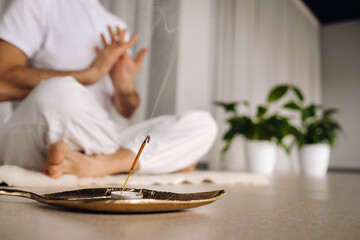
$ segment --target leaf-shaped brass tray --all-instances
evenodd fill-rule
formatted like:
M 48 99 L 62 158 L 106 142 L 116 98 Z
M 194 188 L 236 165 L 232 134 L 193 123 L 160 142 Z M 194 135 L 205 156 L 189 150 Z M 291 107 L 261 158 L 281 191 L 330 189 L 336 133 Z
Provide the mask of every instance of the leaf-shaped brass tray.
M 131 191 L 140 192 L 144 195 L 142 199 L 115 199 L 111 198 L 111 191 L 121 191 L 121 188 L 109 188 L 91 188 L 40 195 L 30 192 L 8 188 L 0 188 L 0 195 L 16 196 L 29 198 L 37 201 L 43 203 L 72 209 L 88 211 L 101 212 L 155 212 L 174 211 L 193 208 L 212 203 L 225 195 L 225 190 L 212 191 L 208 192 L 188 193 L 181 193 L 163 192 L 144 189 L 135 189 L 125 188 L 124 191 Z

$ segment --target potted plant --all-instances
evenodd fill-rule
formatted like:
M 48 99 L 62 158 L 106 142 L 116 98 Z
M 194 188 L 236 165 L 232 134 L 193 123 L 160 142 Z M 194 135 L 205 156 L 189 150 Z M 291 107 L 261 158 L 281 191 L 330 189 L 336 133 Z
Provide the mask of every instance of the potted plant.
M 287 118 L 275 112 L 271 113 L 269 110 L 270 105 L 276 102 L 283 97 L 289 88 L 291 88 L 296 92 L 300 92 L 297 88 L 289 86 L 281 85 L 272 89 L 268 95 L 266 104 L 257 106 L 257 110 L 256 115 L 252 117 L 246 114 L 240 114 L 237 109 L 240 105 L 248 106 L 248 101 L 236 102 L 215 102 L 216 105 L 223 107 L 225 111 L 231 114 L 231 116 L 225 120 L 229 126 L 229 128 L 222 137 L 225 143 L 221 153 L 221 158 L 224 159 L 224 156 L 229 149 L 233 141 L 238 136 L 243 136 L 246 140 L 246 154 L 247 164 L 250 171 L 265 174 L 271 174 L 274 168 L 276 157 L 276 145 L 283 147 L 286 152 L 289 152 L 289 148 L 285 145 L 283 141 L 286 136 L 290 135 L 292 127 Z
M 333 119 L 333 115 L 337 113 L 337 109 L 330 108 L 326 109 L 319 105 L 312 104 L 304 105 L 304 98 L 302 97 L 295 101 L 288 101 L 283 107 L 290 110 L 296 111 L 299 113 L 301 121 L 299 127 L 291 127 L 290 130 L 295 139 L 294 143 L 299 147 L 299 157 L 301 169 L 304 174 L 310 176 L 319 176 L 317 177 L 325 176 L 327 171 L 330 158 L 330 147 L 334 146 L 337 140 L 338 131 L 341 131 L 341 127 L 339 123 Z

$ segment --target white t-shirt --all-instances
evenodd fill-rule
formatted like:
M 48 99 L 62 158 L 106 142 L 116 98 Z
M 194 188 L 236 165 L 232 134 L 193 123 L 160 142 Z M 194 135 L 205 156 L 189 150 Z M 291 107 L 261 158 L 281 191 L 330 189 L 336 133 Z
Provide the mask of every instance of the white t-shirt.
M 15 0 L 11 5 L 5 14 L 0 25 L 0 38 L 16 46 L 26 54 L 29 60 L 27 66 L 36 68 L 61 71 L 72 71 L 83 70 L 89 67 L 96 55 L 94 48 L 95 46 L 102 47 L 100 33 L 104 33 L 109 42 L 110 38 L 107 29 L 108 24 L 113 27 L 118 26 L 122 29 L 126 28 L 126 24 L 118 18 L 110 13 L 96 0 Z M 114 92 L 111 80 L 107 74 L 103 79 L 92 85 L 88 86 L 89 91 L 93 93 L 103 107 L 109 111 L 111 106 L 111 98 Z

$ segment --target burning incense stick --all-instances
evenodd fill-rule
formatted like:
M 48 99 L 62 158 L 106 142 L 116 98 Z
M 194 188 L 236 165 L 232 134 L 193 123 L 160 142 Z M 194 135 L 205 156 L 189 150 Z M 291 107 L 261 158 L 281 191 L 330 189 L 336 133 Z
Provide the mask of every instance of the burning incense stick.
M 135 167 L 142 152 L 144 147 L 145 147 L 146 143 L 149 143 L 150 139 L 150 137 L 151 136 L 147 135 L 140 148 L 138 152 L 131 168 L 127 178 L 124 184 L 121 192 L 120 194 L 121 196 L 123 192 L 125 187 L 132 172 Z

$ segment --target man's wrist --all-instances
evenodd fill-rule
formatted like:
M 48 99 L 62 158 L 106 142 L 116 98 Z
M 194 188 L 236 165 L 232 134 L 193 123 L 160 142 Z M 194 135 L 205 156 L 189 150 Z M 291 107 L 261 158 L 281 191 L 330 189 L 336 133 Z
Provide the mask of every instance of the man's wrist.
M 136 94 L 136 88 L 135 84 L 127 84 L 125 85 L 115 86 L 116 92 L 118 94 L 124 96 L 129 95 Z
M 137 93 L 135 89 L 134 91 L 125 93 L 124 92 L 115 94 L 113 98 L 113 102 L 115 107 L 120 114 L 126 118 L 130 118 L 139 104 L 140 100 L 138 93 Z
M 99 79 L 96 69 L 93 67 L 91 67 L 82 71 L 76 72 L 73 74 L 72 75 L 78 82 L 84 85 L 89 85 L 94 83 Z

